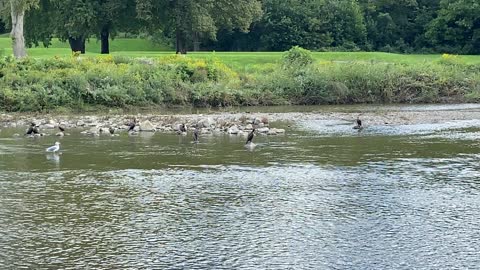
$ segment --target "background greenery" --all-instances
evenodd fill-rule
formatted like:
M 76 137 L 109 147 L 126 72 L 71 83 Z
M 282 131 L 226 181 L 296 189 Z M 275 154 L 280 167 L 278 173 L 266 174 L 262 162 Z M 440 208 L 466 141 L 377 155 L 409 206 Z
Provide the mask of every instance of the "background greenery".
M 335 58 L 335 52 L 325 55 L 313 53 L 295 46 L 288 52 L 281 54 L 268 53 L 262 58 L 261 52 L 248 55 L 222 54 L 197 54 L 186 56 L 167 54 L 149 58 L 129 57 L 128 53 L 111 55 L 32 58 L 17 61 L 12 57 L 4 57 L 0 62 L 0 107 L 8 111 L 23 111 L 82 110 L 105 107 L 126 108 L 134 106 L 215 106 L 305 104 L 396 103 L 461 102 L 474 102 L 480 100 L 480 66 L 468 62 L 479 62 L 478 57 L 462 57 L 446 54 L 421 60 L 411 56 L 411 62 L 397 55 L 374 54 L 369 59 L 364 52 L 355 59 L 355 54 L 345 61 L 346 54 L 342 53 Z
M 375 51 L 409 53 L 437 53 L 476 54 L 480 53 L 480 2 L 476 0 L 261 0 L 206 0 L 202 1 L 188 0 L 28 0 L 17 0 L 30 3 L 34 8 L 27 9 L 25 16 L 25 33 L 28 45 L 48 44 L 54 36 L 65 41 L 70 39 L 101 38 L 103 33 L 111 37 L 117 37 L 127 33 L 131 37 L 148 37 L 157 42 L 169 44 L 168 48 L 190 50 L 245 51 L 285 51 L 296 45 L 315 51 Z M 9 11 L 4 9 L 0 28 L 0 32 L 9 32 Z

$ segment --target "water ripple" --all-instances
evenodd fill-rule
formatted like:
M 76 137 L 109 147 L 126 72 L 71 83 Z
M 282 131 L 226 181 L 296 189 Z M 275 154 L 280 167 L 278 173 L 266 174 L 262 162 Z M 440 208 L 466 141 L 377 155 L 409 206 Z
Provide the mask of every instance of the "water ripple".
M 50 172 L 24 173 L 0 171 L 0 264 L 7 268 L 51 268 L 74 269 L 84 268 L 209 269 L 407 269 L 474 268 L 479 265 L 480 230 L 477 223 L 480 209 L 479 155 L 473 154 L 447 158 L 401 158 L 384 161 L 372 161 L 359 166 L 340 166 L 309 164 L 274 164 L 268 167 L 198 165 L 193 167 L 178 166 L 162 169 L 137 169 L 104 171 L 76 170 Z

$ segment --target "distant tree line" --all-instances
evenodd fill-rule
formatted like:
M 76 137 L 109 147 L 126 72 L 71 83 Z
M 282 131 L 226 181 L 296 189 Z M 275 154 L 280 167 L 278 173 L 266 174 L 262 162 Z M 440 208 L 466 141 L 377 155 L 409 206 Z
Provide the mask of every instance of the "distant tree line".
M 312 50 L 335 50 L 350 51 L 355 50 L 411 53 L 415 52 L 424 53 L 443 52 L 461 54 L 480 54 L 480 0 L 262 0 L 263 16 L 253 23 L 248 33 L 243 33 L 236 31 L 223 31 L 218 34 L 217 41 L 208 43 L 209 49 L 224 50 L 241 50 L 254 51 L 258 50 L 275 51 L 284 51 L 296 45 Z
M 476 0 L 204 0 L 200 1 L 192 0 L 0 0 L 2 19 L 12 31 L 14 42 L 20 42 L 23 34 L 27 46 L 43 44 L 48 46 L 54 36 L 69 43 L 72 51 L 85 52 L 85 41 L 90 38 L 98 38 L 101 42 L 101 53 L 109 53 L 109 40 L 120 33 L 145 33 L 156 36 L 160 35 L 174 41 L 177 53 L 185 53 L 190 50 L 264 51 L 282 51 L 296 45 L 312 50 L 382 51 L 393 52 L 443 52 L 463 54 L 480 54 L 480 1 Z

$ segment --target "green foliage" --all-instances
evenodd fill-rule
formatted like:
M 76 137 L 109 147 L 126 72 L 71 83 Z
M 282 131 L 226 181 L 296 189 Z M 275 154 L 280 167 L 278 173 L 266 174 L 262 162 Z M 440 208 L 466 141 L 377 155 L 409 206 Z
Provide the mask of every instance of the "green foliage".
M 377 51 L 403 53 L 433 53 L 480 54 L 480 35 L 478 30 L 480 23 L 480 3 L 476 0 L 318 0 L 262 0 L 264 14 L 260 20 L 253 25 L 250 33 L 244 34 L 237 32 L 221 32 L 218 36 L 219 43 L 211 43 L 208 48 L 218 50 L 273 51 L 282 51 L 296 45 L 312 50 L 323 51 Z
M 159 27 L 162 31 L 175 37 L 176 42 L 177 52 L 185 53 L 190 48 L 202 40 L 215 40 L 219 30 L 230 30 L 237 29 L 244 32 L 248 31 L 251 23 L 261 16 L 261 3 L 257 0 L 207 0 L 203 1 L 187 0 L 165 1 L 137 0 L 137 11 L 139 15 L 149 27 L 150 32 L 158 32 Z
M 259 51 L 264 50 L 283 51 L 295 46 L 321 51 L 375 51 L 408 53 L 415 52 L 431 52 L 463 54 L 480 54 L 480 35 L 478 29 L 480 22 L 480 5 L 477 0 L 273 0 L 207 0 L 201 1 L 185 0 L 22 0 L 14 1 L 21 7 L 28 7 L 25 19 L 25 33 L 27 45 L 51 45 L 54 36 L 64 41 L 71 39 L 79 40 L 81 44 L 90 38 L 116 37 L 119 32 L 135 35 L 153 35 L 155 39 L 167 44 L 176 42 L 178 51 L 183 52 L 194 49 L 204 49 Z M 9 12 L 2 11 L 4 20 L 8 25 Z
M 476 69 L 466 65 L 422 64 L 413 65 L 381 63 L 375 64 L 360 62 L 338 63 L 326 61 L 298 68 L 293 73 L 289 70 L 280 69 L 263 78 L 258 78 L 258 87 L 263 90 L 271 89 L 278 96 L 295 104 L 340 104 L 363 103 L 421 103 L 458 101 L 466 101 L 467 96 L 471 98 L 477 94 L 473 89 L 478 89 L 479 79 Z
M 54 111 L 60 108 L 79 110 L 91 108 L 127 108 L 133 106 L 172 105 L 213 106 L 298 104 L 401 103 L 478 101 L 480 96 L 480 68 L 476 65 L 465 64 L 460 56 L 445 55 L 430 62 L 394 63 L 366 61 L 346 61 L 312 60 L 312 53 L 300 48 L 293 48 L 285 54 L 284 62 L 263 64 L 239 74 L 214 57 L 187 57 L 173 55 L 156 59 L 140 58 L 131 58 L 123 56 L 74 57 L 39 59 L 28 58 L 21 61 L 6 57 L 0 59 L 0 107 L 8 111 Z
M 232 93 L 238 91 L 239 75 L 217 60 L 192 59 L 175 56 L 161 59 L 157 61 L 149 59 L 144 60 L 106 56 L 100 56 L 93 58 L 77 57 L 73 58 L 27 59 L 20 61 L 16 61 L 6 57 L 0 61 L 0 71 L 2 75 L 0 79 L 0 106 L 9 111 L 51 111 L 59 107 L 76 108 L 83 108 L 87 106 L 125 107 L 132 106 L 146 106 L 158 104 L 175 105 L 198 104 L 206 105 L 211 104 L 220 104 L 238 105 L 242 100 L 242 93 Z M 207 96 L 200 98 L 197 92 L 203 89 L 208 89 Z
M 313 57 L 311 52 L 298 46 L 294 46 L 288 51 L 283 55 L 283 61 L 282 61 L 284 68 L 296 68 L 306 66 L 312 63 L 313 63 Z
M 476 0 L 441 0 L 438 16 L 429 23 L 426 35 L 431 41 L 431 43 L 439 49 L 449 53 L 454 52 L 466 54 L 476 54 L 480 53 L 480 32 L 479 28 L 480 24 L 480 3 Z

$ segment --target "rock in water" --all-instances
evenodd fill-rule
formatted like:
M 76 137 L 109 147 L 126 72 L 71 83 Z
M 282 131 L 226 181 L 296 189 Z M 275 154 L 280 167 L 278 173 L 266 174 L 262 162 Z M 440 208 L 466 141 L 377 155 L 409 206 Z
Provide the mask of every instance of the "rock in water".
M 257 145 L 252 142 L 250 142 L 244 145 L 244 146 L 247 150 L 251 150 L 255 149 L 256 146 Z
M 207 118 L 202 120 L 198 123 L 199 125 L 204 127 L 206 128 L 210 128 L 210 127 L 215 125 L 217 123 L 212 119 L 214 118 L 209 117 Z
M 276 129 L 274 128 L 272 129 L 270 129 L 267 133 L 267 135 L 276 135 L 277 133 Z
M 228 131 L 229 134 L 238 134 L 239 132 L 239 130 L 237 126 L 233 126 L 229 128 Z
M 141 122 L 139 126 L 140 131 L 145 132 L 155 132 L 156 130 L 153 124 L 148 120 Z
M 262 133 L 268 133 L 269 132 L 269 128 L 265 127 L 257 129 L 257 132 Z
M 88 130 L 85 130 L 79 133 L 85 135 L 98 136 L 100 135 L 99 130 L 99 128 L 97 127 L 92 127 Z

